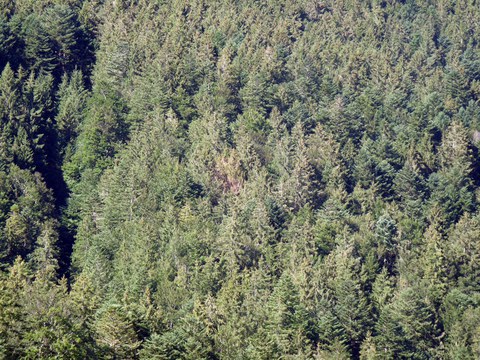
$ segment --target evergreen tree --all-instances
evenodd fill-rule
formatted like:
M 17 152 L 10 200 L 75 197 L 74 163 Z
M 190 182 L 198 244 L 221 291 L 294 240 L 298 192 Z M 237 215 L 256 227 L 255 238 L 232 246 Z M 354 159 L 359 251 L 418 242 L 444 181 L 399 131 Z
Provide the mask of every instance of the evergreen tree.
M 378 321 L 376 330 L 378 334 L 376 337 L 376 347 L 381 350 L 382 357 L 389 359 L 399 358 L 428 359 L 433 355 L 429 353 L 436 341 L 436 335 L 432 310 L 423 300 L 420 293 L 412 288 L 405 288 L 396 294 L 391 303 L 386 306 L 382 312 Z

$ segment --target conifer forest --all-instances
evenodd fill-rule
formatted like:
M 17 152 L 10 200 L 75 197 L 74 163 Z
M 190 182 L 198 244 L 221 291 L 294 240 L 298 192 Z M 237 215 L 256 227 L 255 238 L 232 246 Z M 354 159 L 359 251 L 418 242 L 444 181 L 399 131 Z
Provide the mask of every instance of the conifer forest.
M 0 359 L 271 360 L 480 359 L 480 2 L 476 0 L 0 0 Z

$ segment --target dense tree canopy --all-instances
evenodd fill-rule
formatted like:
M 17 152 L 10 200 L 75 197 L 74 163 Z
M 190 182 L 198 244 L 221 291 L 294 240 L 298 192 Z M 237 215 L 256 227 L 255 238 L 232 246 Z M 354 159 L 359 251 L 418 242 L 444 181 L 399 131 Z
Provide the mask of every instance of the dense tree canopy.
M 235 1 L 173 0 L 0 0 L 0 359 L 476 359 L 480 357 L 480 159 L 480 5 L 477 0 L 439 1 L 395 0 L 239 0 Z

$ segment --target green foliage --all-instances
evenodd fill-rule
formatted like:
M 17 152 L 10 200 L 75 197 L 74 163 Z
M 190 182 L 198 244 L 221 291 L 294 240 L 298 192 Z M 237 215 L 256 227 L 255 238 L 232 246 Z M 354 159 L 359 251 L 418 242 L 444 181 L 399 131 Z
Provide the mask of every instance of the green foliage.
M 72 141 L 78 136 L 79 125 L 84 121 L 84 115 L 87 104 L 88 93 L 85 89 L 83 82 L 83 74 L 79 71 L 74 71 L 71 75 L 71 77 L 64 76 L 61 83 L 57 94 L 58 102 L 58 111 L 55 120 L 58 133 L 58 140 L 63 149 L 68 159 L 73 151 Z M 70 144 L 70 148 L 66 146 Z
M 140 344 L 140 342 L 137 337 L 134 326 L 128 318 L 121 306 L 112 305 L 100 310 L 99 309 L 98 318 L 95 324 L 96 337 L 100 347 L 105 347 L 107 354 L 114 358 L 118 356 L 125 359 L 131 359 L 135 358 L 136 351 Z
M 389 359 L 401 358 L 424 359 L 431 358 L 431 353 L 437 340 L 432 311 L 422 298 L 420 294 L 412 288 L 407 288 L 397 293 L 390 304 L 383 309 L 377 324 L 377 348 L 382 350 L 382 357 Z
M 471 359 L 479 358 L 479 325 L 480 227 L 477 205 L 479 192 L 480 58 L 479 12 L 476 2 L 282 0 L 261 2 L 249 0 L 229 1 L 0 0 L 0 358 L 49 359 Z

